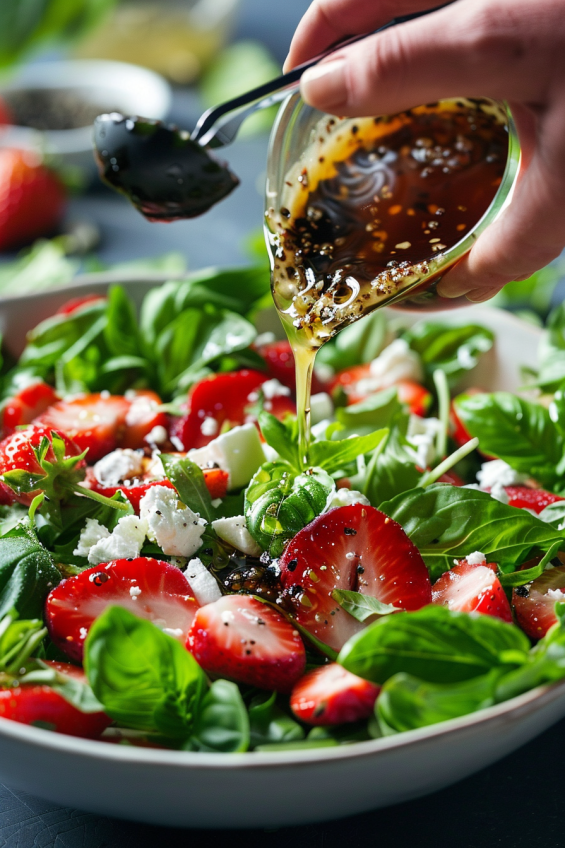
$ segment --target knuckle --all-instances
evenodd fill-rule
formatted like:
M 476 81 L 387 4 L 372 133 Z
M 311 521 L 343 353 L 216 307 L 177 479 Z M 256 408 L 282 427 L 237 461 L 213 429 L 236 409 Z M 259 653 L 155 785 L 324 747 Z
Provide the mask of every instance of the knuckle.
M 409 52 L 404 38 L 400 37 L 398 29 L 392 28 L 374 39 L 369 39 L 372 43 L 365 45 L 364 54 L 360 58 L 366 71 L 361 74 L 353 71 L 350 81 L 351 85 L 355 90 L 354 94 L 360 101 L 365 102 L 375 98 L 376 86 L 381 91 L 379 100 L 386 91 L 386 101 L 394 101 L 405 84 L 409 63 Z
M 524 25 L 524 17 L 514 3 L 502 2 L 494 4 L 488 0 L 475 0 L 471 7 L 467 7 L 466 20 L 460 22 L 462 32 L 466 32 L 466 46 L 475 61 L 480 64 L 496 68 L 507 68 L 523 59 L 531 48 L 532 30 Z

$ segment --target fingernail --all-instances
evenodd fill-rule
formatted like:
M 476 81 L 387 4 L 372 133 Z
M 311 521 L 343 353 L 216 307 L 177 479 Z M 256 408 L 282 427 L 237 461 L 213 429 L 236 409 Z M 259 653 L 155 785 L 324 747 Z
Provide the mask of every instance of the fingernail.
M 437 289 L 437 293 L 440 297 L 444 298 L 453 299 L 458 298 L 465 294 L 465 292 L 458 291 L 453 289 L 453 287 L 450 287 L 448 282 L 438 284 Z
M 291 66 L 288 63 L 290 54 L 288 54 L 283 64 L 282 68 L 283 74 L 287 73 L 291 70 Z
M 488 300 L 495 296 L 501 289 L 498 287 L 492 287 L 487 289 L 476 289 L 468 292 L 465 296 L 470 302 L 475 303 L 480 303 Z
M 304 73 L 301 80 L 301 94 L 305 101 L 321 110 L 328 111 L 344 104 L 347 100 L 347 89 L 345 73 L 345 59 L 339 59 L 319 64 Z

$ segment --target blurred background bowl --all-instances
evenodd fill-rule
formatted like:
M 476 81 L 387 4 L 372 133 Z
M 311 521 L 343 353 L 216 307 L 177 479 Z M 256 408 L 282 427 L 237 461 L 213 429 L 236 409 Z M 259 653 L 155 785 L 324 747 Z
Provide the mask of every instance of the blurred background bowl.
M 10 125 L 0 128 L 0 146 L 37 149 L 64 159 L 66 165 L 78 166 L 92 172 L 95 168 L 92 150 L 92 121 L 96 115 L 103 112 L 118 111 L 161 119 L 166 117 L 171 108 L 172 92 L 169 84 L 162 76 L 144 67 L 117 61 L 78 59 L 25 64 L 7 81 L 0 85 L 0 95 L 17 118 L 18 104 L 23 107 L 24 99 L 32 93 L 38 103 L 42 92 L 57 93 L 61 99 L 71 98 L 84 116 L 85 125 L 66 129 L 39 129 L 27 126 Z M 67 108 L 73 108 L 70 100 Z

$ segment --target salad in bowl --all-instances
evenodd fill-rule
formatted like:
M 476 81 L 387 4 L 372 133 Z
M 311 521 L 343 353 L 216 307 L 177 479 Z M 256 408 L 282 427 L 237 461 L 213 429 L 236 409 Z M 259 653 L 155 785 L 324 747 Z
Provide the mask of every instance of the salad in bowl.
M 523 392 L 484 392 L 472 372 L 497 341 L 482 324 L 425 320 L 408 327 L 378 311 L 348 328 L 319 351 L 312 402 L 313 434 L 307 466 L 300 458 L 296 423 L 294 365 L 289 345 L 254 328 L 268 282 L 263 271 L 201 272 L 148 291 L 139 314 L 123 287 L 70 301 L 30 332 L 20 356 L 3 364 L 0 459 L 0 717 L 109 745 L 223 754 L 335 748 L 424 728 L 489 707 L 565 677 L 565 459 L 565 309 L 554 311 L 540 351 L 539 370 L 525 373 Z

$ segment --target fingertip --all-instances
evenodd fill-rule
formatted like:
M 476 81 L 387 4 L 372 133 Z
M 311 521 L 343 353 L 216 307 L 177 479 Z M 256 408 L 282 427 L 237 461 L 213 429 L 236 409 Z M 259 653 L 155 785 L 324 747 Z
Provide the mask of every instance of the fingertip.
M 481 303 L 494 297 L 500 291 L 500 287 L 492 287 L 485 289 L 475 289 L 468 292 L 465 296 L 468 301 L 472 303 Z
M 304 72 L 301 79 L 301 93 L 304 100 L 310 105 L 322 111 L 330 112 L 347 102 L 347 85 L 345 69 L 345 59 L 341 58 L 320 63 Z

